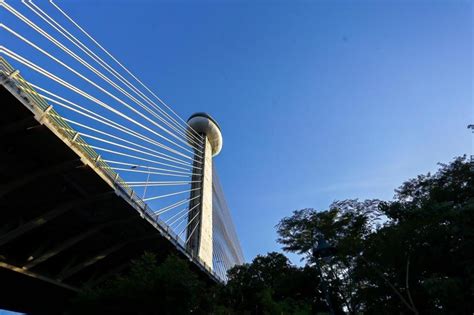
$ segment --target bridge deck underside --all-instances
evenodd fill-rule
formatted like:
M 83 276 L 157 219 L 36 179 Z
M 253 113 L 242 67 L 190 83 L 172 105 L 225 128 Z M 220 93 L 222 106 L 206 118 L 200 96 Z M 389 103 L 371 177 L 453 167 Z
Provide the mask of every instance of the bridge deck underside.
M 56 307 L 60 312 L 69 296 L 74 294 L 73 289 L 86 285 L 95 285 L 127 269 L 131 260 L 138 257 L 145 251 L 155 252 L 161 260 L 171 253 L 185 256 L 175 246 L 123 199 L 90 168 L 82 163 L 79 157 L 46 127 L 40 124 L 29 110 L 6 89 L 0 85 L 1 114 L 0 122 L 0 308 L 52 314 Z M 205 279 L 210 280 L 196 265 L 190 264 Z

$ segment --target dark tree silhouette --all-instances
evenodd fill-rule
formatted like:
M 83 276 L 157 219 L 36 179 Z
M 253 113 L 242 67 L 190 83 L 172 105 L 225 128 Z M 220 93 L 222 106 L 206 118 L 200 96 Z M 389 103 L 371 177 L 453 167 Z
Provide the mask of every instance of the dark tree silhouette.
M 257 256 L 251 263 L 235 267 L 228 272 L 229 280 L 222 294 L 221 299 L 227 314 L 314 314 L 317 310 L 326 312 L 326 307 L 321 301 L 321 294 L 317 291 L 319 280 L 318 274 L 314 268 L 308 267 L 300 268 L 290 264 L 289 260 L 282 254 L 273 252 L 263 256 Z
M 77 298 L 73 305 L 71 313 L 76 314 L 188 314 L 192 312 L 199 314 L 206 314 L 209 291 L 205 286 L 189 268 L 187 262 L 175 256 L 170 256 L 162 263 L 158 265 L 155 254 L 145 253 L 140 259 L 133 261 L 130 272 L 123 276 L 118 277 L 99 287 L 84 290 Z
M 283 218 L 276 228 L 284 250 L 299 254 L 306 263 L 304 267 L 293 266 L 283 254 L 274 252 L 254 258 L 252 262 L 232 268 L 228 273 L 229 282 L 225 285 L 207 286 L 198 279 L 186 262 L 173 256 L 158 264 L 153 254 L 146 254 L 140 259 L 134 262 L 130 272 L 98 288 L 84 290 L 77 299 L 72 314 L 256 314 L 328 314 L 327 298 L 336 314 L 474 314 L 474 176 L 465 157 L 459 157 L 449 164 L 442 164 L 435 174 L 421 175 L 402 184 L 392 201 L 369 200 L 361 201 L 354 199 L 335 202 L 326 210 L 303 209 L 293 212 L 292 216 Z M 321 236 L 337 250 L 328 257 L 313 256 L 312 249 Z M 326 281 L 323 287 L 322 276 Z
M 337 249 L 337 253 L 322 264 L 323 272 L 329 280 L 331 291 L 343 309 L 350 313 L 363 312 L 367 314 L 393 313 L 432 314 L 472 314 L 474 310 L 474 194 L 473 175 L 464 156 L 448 164 L 440 164 L 440 169 L 434 174 L 421 175 L 404 183 L 396 192 L 394 200 L 390 202 L 349 200 L 333 203 L 328 210 L 320 211 L 309 209 L 295 211 L 291 217 L 284 218 L 278 226 L 279 240 L 285 250 L 305 255 L 308 264 L 314 263 L 314 258 L 308 254 L 315 239 L 314 231 L 318 231 Z

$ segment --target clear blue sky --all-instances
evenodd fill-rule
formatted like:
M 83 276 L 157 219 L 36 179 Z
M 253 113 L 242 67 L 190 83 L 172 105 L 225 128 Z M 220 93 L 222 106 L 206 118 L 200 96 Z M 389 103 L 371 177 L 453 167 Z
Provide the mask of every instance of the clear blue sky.
M 473 121 L 473 7 L 471 1 L 263 1 L 150 1 L 57 1 L 102 43 L 146 82 L 184 118 L 197 111 L 207 111 L 222 125 L 225 147 L 215 160 L 246 258 L 250 261 L 256 254 L 281 249 L 276 242 L 275 224 L 294 210 L 309 207 L 324 209 L 334 200 L 349 198 L 392 198 L 394 189 L 406 179 L 436 169 L 435 164 L 472 151 L 471 135 L 465 127 Z

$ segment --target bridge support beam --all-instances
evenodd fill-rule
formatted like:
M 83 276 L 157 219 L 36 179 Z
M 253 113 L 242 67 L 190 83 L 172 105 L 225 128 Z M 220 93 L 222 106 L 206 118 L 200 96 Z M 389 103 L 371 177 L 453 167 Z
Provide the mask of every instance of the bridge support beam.
M 25 264 L 22 268 L 26 270 L 33 268 L 39 264 L 57 255 L 63 251 L 69 248 L 100 230 L 104 226 L 100 226 L 89 229 L 83 233 L 76 236 L 65 241 L 58 246 L 48 251 L 37 258 L 32 256 L 31 257 L 29 262 Z
M 56 247 L 50 250 L 38 257 L 32 257 L 22 268 L 26 270 L 33 268 L 39 264 L 59 254 L 65 250 L 73 246 L 77 243 L 87 238 L 105 228 L 117 224 L 125 223 L 127 222 L 136 219 L 135 215 L 124 219 L 115 220 L 108 223 L 102 224 L 91 228 L 78 235 L 66 240 L 62 243 Z
M 68 268 L 60 273 L 57 277 L 58 281 L 63 281 L 68 278 L 88 267 L 93 265 L 98 262 L 106 258 L 106 257 L 119 250 L 123 247 L 129 243 L 127 242 L 121 242 L 121 243 L 106 249 L 90 258 L 78 264 L 71 268 Z
M 78 291 L 78 289 L 50 278 L 41 275 L 24 269 L 16 266 L 11 265 L 7 263 L 3 262 L 0 261 L 0 268 L 7 269 L 30 277 L 33 278 L 39 279 L 46 282 L 51 283 L 57 286 L 62 287 L 68 290 L 74 291 Z
M 213 187 L 212 182 L 213 162 L 212 158 L 218 154 L 222 147 L 222 137 L 219 126 L 212 117 L 204 113 L 198 113 L 191 116 L 188 121 L 190 128 L 189 133 L 189 137 L 194 140 L 189 142 L 195 147 L 195 160 L 193 172 L 195 174 L 192 181 L 198 181 L 192 188 L 201 188 L 192 192 L 191 197 L 190 209 L 195 209 L 190 212 L 188 217 L 187 244 L 188 250 L 194 255 L 199 257 L 209 268 L 213 269 L 213 208 L 212 201 Z M 202 145 L 196 145 L 197 141 L 196 132 L 202 140 Z M 193 198 L 199 195 L 199 198 Z
M 45 224 L 59 216 L 75 208 L 76 207 L 86 205 L 92 202 L 101 200 L 102 199 L 110 198 L 113 196 L 113 192 L 108 192 L 99 194 L 83 199 L 79 199 L 71 201 L 61 204 L 49 211 L 33 219 L 10 231 L 0 236 L 0 247 L 23 235 Z
M 202 182 L 202 193 L 200 235 L 200 244 L 198 256 L 210 267 L 213 268 L 213 218 L 212 195 L 212 149 L 208 137 L 205 138 L 204 155 L 204 160 Z
M 69 203 L 69 204 L 59 206 L 48 212 L 39 216 L 15 229 L 9 232 L 4 235 L 0 236 L 0 246 L 1 246 L 13 240 L 30 231 L 43 225 L 66 212 L 73 209 L 74 204 Z
M 203 164 L 195 163 L 194 173 L 198 174 L 193 177 L 194 182 L 192 189 L 201 188 L 192 191 L 191 198 L 190 209 L 194 209 L 188 214 L 188 227 L 187 231 L 188 239 L 187 246 L 193 255 L 197 256 L 207 264 L 212 269 L 213 244 L 212 229 L 212 148 L 206 135 L 203 135 L 204 142 L 202 148 L 202 152 L 196 152 L 195 157 L 196 160 L 202 161 Z
M 44 177 L 50 175 L 57 174 L 74 167 L 78 167 L 84 165 L 80 159 L 74 159 L 44 168 L 20 177 L 7 183 L 0 187 L 0 198 L 17 189 L 19 189 L 25 185 L 39 178 Z

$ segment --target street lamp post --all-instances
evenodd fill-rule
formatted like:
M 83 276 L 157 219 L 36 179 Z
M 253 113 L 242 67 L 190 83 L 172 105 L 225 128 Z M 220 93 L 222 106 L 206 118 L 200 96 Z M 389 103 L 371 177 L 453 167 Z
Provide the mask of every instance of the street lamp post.
M 145 197 L 147 190 L 149 180 L 151 172 L 150 174 L 150 171 L 149 166 L 146 166 L 146 167 L 148 171 L 147 179 L 146 182 L 142 198 L 143 201 L 145 198 Z
M 142 195 L 142 200 L 146 199 L 145 198 L 147 189 L 150 176 L 150 170 L 149 166 L 143 166 L 147 168 L 148 173 L 145 186 L 144 188 L 143 197 Z M 133 165 L 135 166 L 131 166 L 130 169 L 135 169 L 141 166 L 139 165 Z

